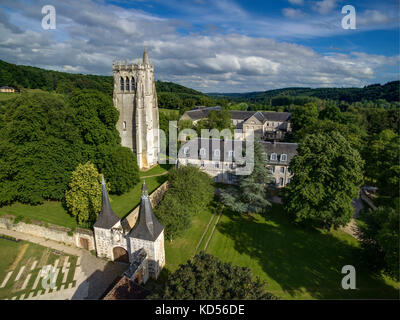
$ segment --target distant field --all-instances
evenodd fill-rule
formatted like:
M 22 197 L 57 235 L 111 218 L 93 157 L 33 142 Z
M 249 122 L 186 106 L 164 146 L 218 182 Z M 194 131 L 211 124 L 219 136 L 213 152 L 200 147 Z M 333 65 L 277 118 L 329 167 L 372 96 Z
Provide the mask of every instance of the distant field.
M 13 92 L 15 93 L 7 93 L 1 92 L 0 95 L 0 101 L 4 101 L 12 98 L 18 95 L 20 93 Z

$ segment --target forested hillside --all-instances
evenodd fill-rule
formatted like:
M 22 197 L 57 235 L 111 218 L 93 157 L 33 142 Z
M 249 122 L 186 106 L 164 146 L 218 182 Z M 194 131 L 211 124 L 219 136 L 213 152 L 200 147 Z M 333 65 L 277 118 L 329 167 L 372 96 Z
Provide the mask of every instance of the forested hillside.
M 104 93 L 111 97 L 113 92 L 113 76 L 107 76 L 75 74 L 42 69 L 34 67 L 11 64 L 4 61 L 0 60 L 0 86 L 10 86 L 20 90 L 25 88 L 28 89 L 40 89 L 46 91 L 67 94 L 71 93 L 75 89 L 93 89 Z M 159 107 L 163 108 L 184 110 L 183 109 L 191 108 L 195 105 L 202 105 L 211 106 L 225 103 L 219 99 L 215 99 L 195 90 L 170 82 L 166 82 L 156 81 L 156 88 L 158 96 Z
M 375 101 L 381 99 L 385 100 L 388 102 L 399 101 L 400 91 L 400 81 L 392 81 L 383 85 L 377 84 L 370 85 L 363 88 L 318 88 L 314 89 L 305 87 L 287 88 L 272 90 L 261 92 L 237 93 L 213 93 L 209 96 L 218 97 L 224 97 L 238 101 L 264 104 L 271 105 L 287 105 L 292 103 L 291 99 L 302 96 L 315 97 L 321 99 L 326 99 L 346 102 L 351 103 L 366 100 Z

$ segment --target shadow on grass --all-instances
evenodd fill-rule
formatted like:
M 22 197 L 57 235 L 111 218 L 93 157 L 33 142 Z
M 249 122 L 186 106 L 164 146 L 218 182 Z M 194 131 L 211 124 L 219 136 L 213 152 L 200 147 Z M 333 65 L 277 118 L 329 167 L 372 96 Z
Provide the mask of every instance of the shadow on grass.
M 389 298 L 398 299 L 399 291 L 384 282 L 382 278 L 371 273 L 361 264 L 360 249 L 350 240 L 346 236 L 338 237 L 329 232 L 325 232 L 314 229 L 308 230 L 292 225 L 285 217 L 280 205 L 273 204 L 266 218 L 256 215 L 256 220 L 224 210 L 224 214 L 230 218 L 228 222 L 220 222 L 217 228 L 220 233 L 234 240 L 234 249 L 241 254 L 246 254 L 256 261 L 265 273 L 279 284 L 291 297 L 302 296 L 307 293 L 312 297 L 318 299 L 330 299 Z M 353 265 L 356 270 L 356 290 L 344 290 L 341 286 L 342 278 L 346 275 L 341 272 L 343 265 Z

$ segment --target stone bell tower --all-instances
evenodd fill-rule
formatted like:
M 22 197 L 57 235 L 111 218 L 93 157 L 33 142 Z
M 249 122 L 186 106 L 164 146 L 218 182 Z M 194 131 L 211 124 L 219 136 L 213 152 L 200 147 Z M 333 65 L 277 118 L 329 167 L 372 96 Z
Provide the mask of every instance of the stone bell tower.
M 139 60 L 137 64 L 118 61 L 118 63 L 113 63 L 114 86 L 113 95 L 114 106 L 119 110 L 120 114 L 117 124 L 117 128 L 120 134 L 122 146 L 131 148 L 137 157 L 138 165 L 140 169 L 145 169 L 157 164 L 160 147 L 159 134 L 159 118 L 156 91 L 154 77 L 154 65 L 150 65 L 147 49 L 145 48 L 142 61 Z

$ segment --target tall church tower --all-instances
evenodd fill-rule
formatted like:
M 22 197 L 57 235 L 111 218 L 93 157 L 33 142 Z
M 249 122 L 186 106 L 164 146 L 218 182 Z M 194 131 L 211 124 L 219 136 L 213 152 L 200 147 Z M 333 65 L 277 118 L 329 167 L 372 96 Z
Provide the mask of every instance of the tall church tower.
M 113 63 L 114 84 L 113 97 L 114 106 L 119 110 L 120 114 L 117 124 L 117 128 L 120 134 L 122 146 L 131 148 L 137 157 L 138 164 L 140 169 L 144 169 L 149 168 L 157 163 L 160 146 L 159 135 L 158 131 L 159 127 L 159 118 L 156 91 L 154 77 L 154 65 L 150 65 L 147 49 L 145 48 L 143 56 L 143 62 L 139 60 L 137 64 L 133 63 L 129 64 L 125 61 L 125 63 Z

